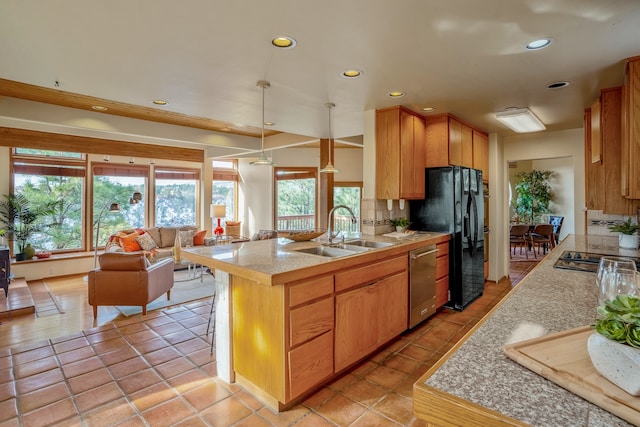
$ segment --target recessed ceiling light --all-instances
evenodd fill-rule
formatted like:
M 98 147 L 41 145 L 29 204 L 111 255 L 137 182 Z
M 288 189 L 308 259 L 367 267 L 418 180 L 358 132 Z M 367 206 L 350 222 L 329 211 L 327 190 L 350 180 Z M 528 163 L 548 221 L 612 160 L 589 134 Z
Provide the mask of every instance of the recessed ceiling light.
M 363 72 L 361 70 L 355 69 L 349 69 L 344 71 L 343 71 L 341 75 L 346 78 L 356 78 L 362 76 Z
M 151 101 L 156 105 L 158 105 L 163 106 L 168 104 L 168 102 L 163 100 L 158 99 Z
M 436 108 L 434 107 L 424 107 L 421 109 L 425 112 L 432 112 L 436 110 Z
M 278 48 L 285 49 L 291 49 L 295 47 L 297 43 L 296 40 L 291 37 L 287 36 L 280 36 L 275 38 L 271 41 L 272 45 Z
M 231 128 L 227 127 L 224 127 L 220 128 L 220 131 L 224 132 L 228 132 L 231 131 Z
M 398 91 L 392 91 L 387 94 L 390 97 L 395 98 L 402 97 L 406 94 L 404 92 Z
M 272 126 L 276 124 L 273 122 L 264 122 L 264 125 L 267 126 Z
M 109 109 L 106 107 L 98 105 L 95 105 L 91 107 L 93 110 L 100 111 L 106 111 Z
M 547 38 L 542 39 L 536 40 L 531 42 L 526 45 L 526 49 L 531 50 L 536 50 L 541 49 L 546 47 L 551 44 L 551 39 Z
M 570 82 L 566 81 L 557 81 L 559 82 L 554 82 L 548 85 L 547 88 L 550 89 L 557 89 L 566 87 L 570 85 Z

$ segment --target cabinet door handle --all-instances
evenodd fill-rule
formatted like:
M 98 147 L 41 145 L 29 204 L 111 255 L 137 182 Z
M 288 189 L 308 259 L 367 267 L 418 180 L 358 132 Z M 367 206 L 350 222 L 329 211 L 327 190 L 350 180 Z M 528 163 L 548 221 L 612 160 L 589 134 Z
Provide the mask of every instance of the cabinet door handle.
M 439 252 L 439 249 L 434 249 L 432 250 L 418 254 L 416 254 L 412 255 L 412 259 L 417 259 L 424 256 Z

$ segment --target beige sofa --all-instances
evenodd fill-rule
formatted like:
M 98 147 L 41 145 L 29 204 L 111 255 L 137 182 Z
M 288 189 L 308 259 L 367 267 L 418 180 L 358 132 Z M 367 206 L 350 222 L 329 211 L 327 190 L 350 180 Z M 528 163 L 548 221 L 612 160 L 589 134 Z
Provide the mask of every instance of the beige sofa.
M 173 258 L 168 257 L 151 264 L 147 261 L 144 253 L 139 252 L 135 253 L 104 253 L 99 256 L 100 267 L 89 272 L 88 279 L 88 302 L 93 308 L 94 319 L 97 318 L 97 306 L 111 305 L 142 306 L 143 315 L 146 315 L 146 305 L 166 293 L 168 301 L 170 297 L 170 291 L 174 284 L 174 265 Z
M 155 262 L 164 258 L 173 257 L 177 233 L 182 232 L 180 241 L 181 247 L 192 246 L 197 246 L 195 239 L 201 244 L 196 235 L 198 232 L 203 242 L 206 230 L 198 231 L 197 226 L 183 226 L 179 227 L 155 227 L 136 229 L 130 229 L 122 230 L 110 236 L 109 241 L 105 249 L 105 253 L 120 252 L 129 253 L 143 251 L 150 261 Z M 176 264 L 176 268 L 184 268 L 180 264 Z

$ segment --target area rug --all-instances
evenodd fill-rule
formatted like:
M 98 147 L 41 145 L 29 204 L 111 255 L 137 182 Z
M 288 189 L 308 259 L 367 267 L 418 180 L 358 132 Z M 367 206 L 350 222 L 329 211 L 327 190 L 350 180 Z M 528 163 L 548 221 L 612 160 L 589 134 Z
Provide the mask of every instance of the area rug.
M 171 299 L 167 301 L 166 293 L 161 296 L 147 305 L 147 312 L 196 300 L 213 296 L 214 288 L 214 280 L 213 276 L 205 271 L 202 272 L 202 283 L 200 277 L 200 271 L 196 271 L 196 277 L 194 278 L 194 271 L 179 270 L 174 272 L 174 285 L 171 291 Z M 124 316 L 128 317 L 142 313 L 142 308 L 139 306 L 115 306 Z

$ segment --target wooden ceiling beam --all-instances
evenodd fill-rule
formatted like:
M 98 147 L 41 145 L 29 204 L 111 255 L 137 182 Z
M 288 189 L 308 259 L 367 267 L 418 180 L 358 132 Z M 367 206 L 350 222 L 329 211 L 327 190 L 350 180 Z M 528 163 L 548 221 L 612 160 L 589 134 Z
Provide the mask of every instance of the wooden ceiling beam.
M 0 78 L 0 96 L 10 97 L 89 111 L 161 123 L 226 133 L 260 138 L 262 129 L 255 127 L 240 127 L 233 124 L 212 119 L 136 105 L 49 88 L 19 82 Z M 273 130 L 265 130 L 265 137 L 281 133 Z M 107 107 L 107 111 L 96 111 L 93 106 Z

